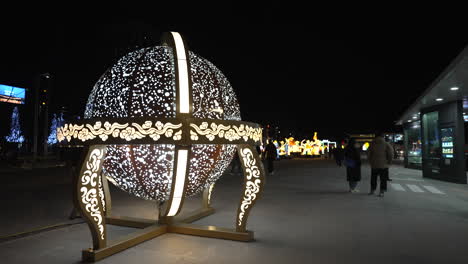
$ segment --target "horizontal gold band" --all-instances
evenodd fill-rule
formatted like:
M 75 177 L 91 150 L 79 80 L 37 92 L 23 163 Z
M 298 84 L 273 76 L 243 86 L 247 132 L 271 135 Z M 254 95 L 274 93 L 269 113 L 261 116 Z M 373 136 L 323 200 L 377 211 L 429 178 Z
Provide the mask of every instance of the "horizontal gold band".
M 182 118 L 165 119 L 145 118 L 100 118 L 98 119 L 86 119 L 68 123 L 62 126 L 57 129 L 57 138 L 60 143 L 66 145 L 84 145 L 107 144 L 173 144 L 180 145 L 203 144 L 243 144 L 260 145 L 262 137 L 262 128 L 257 124 L 249 122 L 229 120 Z

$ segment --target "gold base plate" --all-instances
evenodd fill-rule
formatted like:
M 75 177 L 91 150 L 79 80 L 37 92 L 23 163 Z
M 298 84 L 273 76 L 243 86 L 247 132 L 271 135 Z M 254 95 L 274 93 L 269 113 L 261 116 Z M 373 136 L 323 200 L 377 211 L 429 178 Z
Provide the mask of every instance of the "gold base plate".
M 82 261 L 95 262 L 146 241 L 167 233 L 172 233 L 189 235 L 246 242 L 255 240 L 253 231 L 239 232 L 234 229 L 222 228 L 214 226 L 201 226 L 190 224 L 192 222 L 214 213 L 214 208 L 202 208 L 187 216 L 182 216 L 172 220 L 167 223 L 161 224 L 154 220 L 143 219 L 120 216 L 114 216 L 106 217 L 107 224 L 137 228 L 141 229 L 117 240 L 112 242 L 108 246 L 98 250 L 89 249 L 82 251 Z

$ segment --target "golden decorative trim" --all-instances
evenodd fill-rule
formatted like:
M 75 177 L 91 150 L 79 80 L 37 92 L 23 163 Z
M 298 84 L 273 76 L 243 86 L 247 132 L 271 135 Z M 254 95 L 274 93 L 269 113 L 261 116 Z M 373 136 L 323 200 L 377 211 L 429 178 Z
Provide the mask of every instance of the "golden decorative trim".
M 180 140 L 182 136 L 182 130 L 176 131 L 182 127 L 182 124 L 162 123 L 161 121 L 157 121 L 153 127 L 153 121 L 145 121 L 142 125 L 135 123 L 127 124 L 129 123 L 120 124 L 116 122 L 112 124 L 106 121 L 103 126 L 101 121 L 96 121 L 94 125 L 90 124 L 79 125 L 73 124 L 65 124 L 64 126 L 57 129 L 57 138 L 59 142 L 66 140 L 69 141 L 73 138 L 81 140 L 83 142 L 94 139 L 98 136 L 104 142 L 110 137 L 118 138 L 119 137 L 128 141 L 135 139 L 140 139 L 147 136 L 156 141 L 160 139 L 162 135 L 168 138 L 172 138 L 176 141 Z
M 195 132 L 191 130 L 190 129 L 190 133 L 191 137 L 190 135 L 191 140 L 196 141 L 199 139 L 198 134 Z
M 85 209 L 93 219 L 97 226 L 100 233 L 100 239 L 104 241 L 104 232 L 103 217 L 99 209 L 99 203 L 98 198 L 100 195 L 100 190 L 102 186 L 100 182 L 100 177 L 97 173 L 100 167 L 100 163 L 102 160 L 104 153 L 101 149 L 94 149 L 91 153 L 88 160 L 86 162 L 86 169 L 81 177 L 81 181 L 82 187 L 80 188 L 81 196 L 81 201 Z M 99 184 L 96 182 L 99 181 Z
M 242 139 L 246 142 L 250 139 L 256 142 L 260 141 L 262 137 L 262 128 L 255 128 L 247 125 L 241 124 L 239 126 L 231 125 L 227 125 L 217 124 L 213 121 L 209 126 L 208 122 L 202 122 L 200 126 L 191 122 L 190 126 L 196 130 L 190 130 L 191 138 L 193 140 L 198 140 L 198 135 L 205 136 L 212 142 L 216 137 L 223 138 L 227 139 L 229 141 L 233 141 L 237 140 Z
M 246 178 L 245 189 L 242 202 L 241 201 L 240 211 L 238 219 L 239 219 L 238 225 L 240 226 L 242 225 L 244 216 L 247 210 L 256 198 L 260 190 L 261 180 L 260 176 L 261 174 L 260 169 L 258 164 L 256 164 L 256 160 L 252 151 L 248 148 L 243 148 L 241 151 L 241 156 L 243 160 L 245 165 L 245 169 L 244 173 Z
M 100 196 L 101 203 L 103 207 L 103 210 L 105 213 L 106 209 L 106 205 L 104 191 L 102 183 L 102 175 L 99 175 L 98 182 L 99 198 Z

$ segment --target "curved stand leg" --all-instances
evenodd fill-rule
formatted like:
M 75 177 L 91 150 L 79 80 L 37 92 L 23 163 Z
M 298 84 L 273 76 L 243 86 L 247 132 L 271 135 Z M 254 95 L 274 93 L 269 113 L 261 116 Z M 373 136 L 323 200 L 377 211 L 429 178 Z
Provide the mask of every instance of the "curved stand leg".
M 263 187 L 265 182 L 265 174 L 263 165 L 259 156 L 255 148 L 249 145 L 239 145 L 238 152 L 242 165 L 244 176 L 244 187 L 237 213 L 236 228 L 236 232 L 246 232 L 246 225 L 249 214 L 257 199 L 259 199 L 263 191 Z
M 212 192 L 214 188 L 215 183 L 213 183 L 203 191 L 202 198 L 202 208 L 210 208 L 211 206 L 211 198 Z
M 109 186 L 106 176 L 105 177 L 104 173 L 99 174 L 101 175 L 102 188 L 104 192 L 103 207 L 104 212 L 106 217 L 110 217 L 111 216 L 111 212 L 112 206 L 110 193 Z
M 101 175 L 102 163 L 105 156 L 106 148 L 105 146 L 92 146 L 83 150 L 86 154 L 83 161 L 81 169 L 75 180 L 75 191 L 74 200 L 75 206 L 87 223 L 91 231 L 93 242 L 93 249 L 97 250 L 106 246 L 105 212 L 105 197 Z

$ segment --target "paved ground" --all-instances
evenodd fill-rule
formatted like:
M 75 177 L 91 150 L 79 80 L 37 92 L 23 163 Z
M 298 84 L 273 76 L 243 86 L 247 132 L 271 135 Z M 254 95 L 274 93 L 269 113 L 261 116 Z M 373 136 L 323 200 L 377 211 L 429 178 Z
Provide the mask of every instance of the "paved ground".
M 363 180 L 359 186 L 361 194 L 348 193 L 343 169 L 326 160 L 284 160 L 276 163 L 278 168 L 276 174 L 268 178 L 264 196 L 253 209 L 247 229 L 254 230 L 257 242 L 245 243 L 173 234 L 166 234 L 103 260 L 99 263 L 328 263 L 468 263 L 466 244 L 468 238 L 468 186 L 423 179 L 420 171 L 405 169 L 397 165 L 390 170 L 393 180 L 385 197 L 369 196 L 369 167 L 363 166 Z M 70 223 L 67 218 L 71 206 L 70 197 L 70 183 L 63 169 L 36 170 L 30 175 L 16 174 L 16 179 L 7 181 L 5 190 L 0 196 L 3 209 L 1 223 L 0 236 L 61 222 Z M 75 224 L 69 226 L 6 241 L 0 242 L 0 258 L 3 263 L 80 263 L 80 250 L 91 245 L 90 234 L 85 224 Z M 217 183 L 213 197 L 213 205 L 218 211 L 213 215 L 197 222 L 198 224 L 232 227 L 241 190 L 241 177 L 227 174 Z M 132 198 L 112 187 L 114 213 L 155 219 L 157 213 L 153 203 Z M 133 231 L 126 228 L 112 227 L 109 235 L 111 239 Z M 195 207 L 197 201 L 191 200 L 187 205 L 189 209 Z M 63 180 L 56 183 L 57 177 Z M 17 195 L 11 196 L 13 190 Z M 17 182 L 29 183 L 23 185 Z

